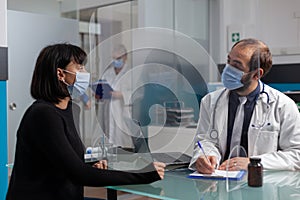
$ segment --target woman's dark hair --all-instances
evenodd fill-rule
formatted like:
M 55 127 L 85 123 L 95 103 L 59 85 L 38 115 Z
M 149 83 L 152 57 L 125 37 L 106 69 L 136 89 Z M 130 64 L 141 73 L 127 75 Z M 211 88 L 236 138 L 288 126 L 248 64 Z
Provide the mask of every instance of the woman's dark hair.
M 270 70 L 272 66 L 272 56 L 270 51 L 267 45 L 261 41 L 256 39 L 251 38 L 245 39 L 241 40 L 235 44 L 234 45 L 232 48 L 236 47 L 234 46 L 238 46 L 241 48 L 246 48 L 253 51 L 252 55 L 250 59 L 249 65 L 250 71 L 252 71 L 258 68 L 258 66 L 264 70 L 264 72 L 263 76 L 265 76 Z
M 83 64 L 86 60 L 87 55 L 80 47 L 70 44 L 64 43 L 58 44 L 50 45 L 42 49 L 37 59 L 34 70 L 31 85 L 31 96 L 35 99 L 42 99 L 49 102 L 55 103 L 59 103 L 61 98 L 62 99 L 70 95 L 69 94 L 66 85 L 62 82 L 58 80 L 57 68 L 65 69 L 68 64 L 72 61 L 78 64 Z

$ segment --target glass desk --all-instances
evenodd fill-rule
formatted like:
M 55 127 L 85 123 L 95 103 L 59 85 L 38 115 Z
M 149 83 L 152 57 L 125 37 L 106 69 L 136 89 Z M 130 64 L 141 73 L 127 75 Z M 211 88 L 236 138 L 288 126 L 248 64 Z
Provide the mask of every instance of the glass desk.
M 140 185 L 114 186 L 107 187 L 107 197 L 109 200 L 113 199 L 117 199 L 117 191 L 122 191 L 135 194 L 160 199 L 167 199 L 198 200 L 210 200 L 214 199 L 219 200 L 259 200 L 263 199 L 270 200 L 291 200 L 300 199 L 300 171 L 293 172 L 291 171 L 264 171 L 263 186 L 256 188 L 247 186 L 247 173 L 244 177 L 243 180 L 238 182 L 240 187 L 229 192 L 226 189 L 226 180 L 191 179 L 186 176 L 191 172 L 187 170 L 182 170 L 180 171 L 172 171 L 166 172 L 164 180 L 153 182 L 155 183 Z M 230 180 L 229 184 L 233 184 Z

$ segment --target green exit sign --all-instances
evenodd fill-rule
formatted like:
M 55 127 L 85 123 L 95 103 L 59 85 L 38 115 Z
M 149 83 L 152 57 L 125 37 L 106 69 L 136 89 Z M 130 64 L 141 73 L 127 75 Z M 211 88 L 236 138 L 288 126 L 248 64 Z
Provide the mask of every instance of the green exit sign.
M 240 33 L 238 32 L 234 32 L 236 33 L 232 33 L 231 38 L 232 42 L 234 42 L 234 43 L 239 41 L 240 39 Z

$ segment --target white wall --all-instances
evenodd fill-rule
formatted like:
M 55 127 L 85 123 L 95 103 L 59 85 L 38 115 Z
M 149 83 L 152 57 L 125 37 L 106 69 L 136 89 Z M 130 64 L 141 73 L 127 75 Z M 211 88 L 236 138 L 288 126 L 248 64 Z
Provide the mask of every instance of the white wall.
M 186 0 L 182 1 L 178 0 L 175 1 L 171 0 L 163 0 L 165 1 L 157 0 L 138 0 L 139 12 L 138 14 L 139 18 L 139 27 L 157 27 L 173 29 L 180 32 L 185 34 L 195 39 L 204 41 L 208 39 L 208 22 L 208 1 L 202 0 L 197 1 L 193 0 Z
M 12 0 L 7 0 L 7 9 L 9 10 L 13 10 L 29 12 L 43 14 L 50 16 L 60 16 L 60 1 L 58 0 Z M 77 0 L 73 0 L 74 2 Z
M 191 0 L 187 0 L 183 1 L 177 0 L 175 4 L 175 26 L 176 30 L 188 35 L 195 39 L 206 40 L 208 39 L 208 14 L 209 10 L 207 9 L 208 7 L 208 1 L 204 0 L 197 1 Z
M 0 34 L 0 46 L 3 47 L 7 47 L 7 9 L 6 9 L 7 7 L 6 0 L 0 0 L 0 31 L 1 29 Z
M 139 20 L 139 27 L 157 27 L 173 29 L 173 0 L 163 0 L 165 1 L 157 0 L 150 0 L 152 1 L 144 0 L 140 0 L 139 3 L 139 14 L 138 12 Z
M 124 0 L 57 0 L 57 1 L 62 3 L 61 9 L 62 7 L 62 12 L 74 11 L 75 10 L 79 8 L 83 9 L 97 7 L 112 4 L 119 2 L 124 2 Z
M 216 58 L 218 63 L 225 63 L 226 61 L 228 50 L 231 46 L 228 46 L 227 31 L 228 27 L 237 27 L 241 29 L 243 33 L 243 38 L 250 37 L 255 37 L 265 42 L 271 49 L 274 59 L 274 63 L 300 62 L 300 2 L 299 0 L 251 0 L 253 1 L 245 0 L 216 0 L 221 9 L 219 15 L 220 24 L 219 27 L 219 38 L 216 39 L 220 41 L 220 44 L 215 44 L 211 47 L 218 52 Z M 299 16 L 299 18 L 295 18 L 295 14 Z
M 210 46 L 214 59 L 218 63 L 225 63 L 228 51 L 227 30 L 228 26 L 241 26 L 245 31 L 243 37 L 256 37 L 266 42 L 271 48 L 274 58 L 274 63 L 299 62 L 300 60 L 299 56 L 294 54 L 300 54 L 300 0 L 210 0 L 209 2 L 217 8 L 212 8 L 210 15 L 212 26 L 218 25 L 211 30 L 211 42 Z M 176 4 L 180 6 L 181 13 L 186 13 L 185 10 L 192 10 L 188 14 L 186 23 L 179 23 L 185 18 L 181 18 L 174 22 L 173 17 L 173 0 L 138 0 L 139 10 L 139 27 L 150 26 L 169 28 L 173 28 L 177 24 L 180 31 L 185 32 L 189 35 L 197 37 L 202 37 L 196 34 L 201 26 L 201 19 L 197 16 L 197 12 L 189 7 L 189 3 L 198 3 L 202 1 L 185 1 L 175 0 Z M 74 10 L 102 5 L 119 2 L 121 0 L 42 0 L 30 0 L 26 1 L 20 0 L 7 0 L 8 9 L 19 10 L 23 10 L 50 15 L 60 15 L 60 11 L 64 12 Z M 191 21 L 189 16 L 194 14 L 194 21 Z M 6 20 L 1 15 L 0 23 Z M 197 10 L 199 15 L 202 10 Z M 3 36 L 0 37 L 3 41 Z M 6 2 L 5 0 L 0 1 Z

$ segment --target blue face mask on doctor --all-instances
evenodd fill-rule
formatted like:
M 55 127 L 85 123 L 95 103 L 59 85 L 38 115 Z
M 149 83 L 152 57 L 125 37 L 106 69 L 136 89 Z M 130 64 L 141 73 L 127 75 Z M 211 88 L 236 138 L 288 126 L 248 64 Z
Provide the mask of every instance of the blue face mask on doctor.
M 222 73 L 221 80 L 222 78 L 222 82 L 225 87 L 230 90 L 234 90 L 243 87 L 244 85 L 241 81 L 242 78 L 245 73 L 242 71 L 228 64 L 227 63 Z

